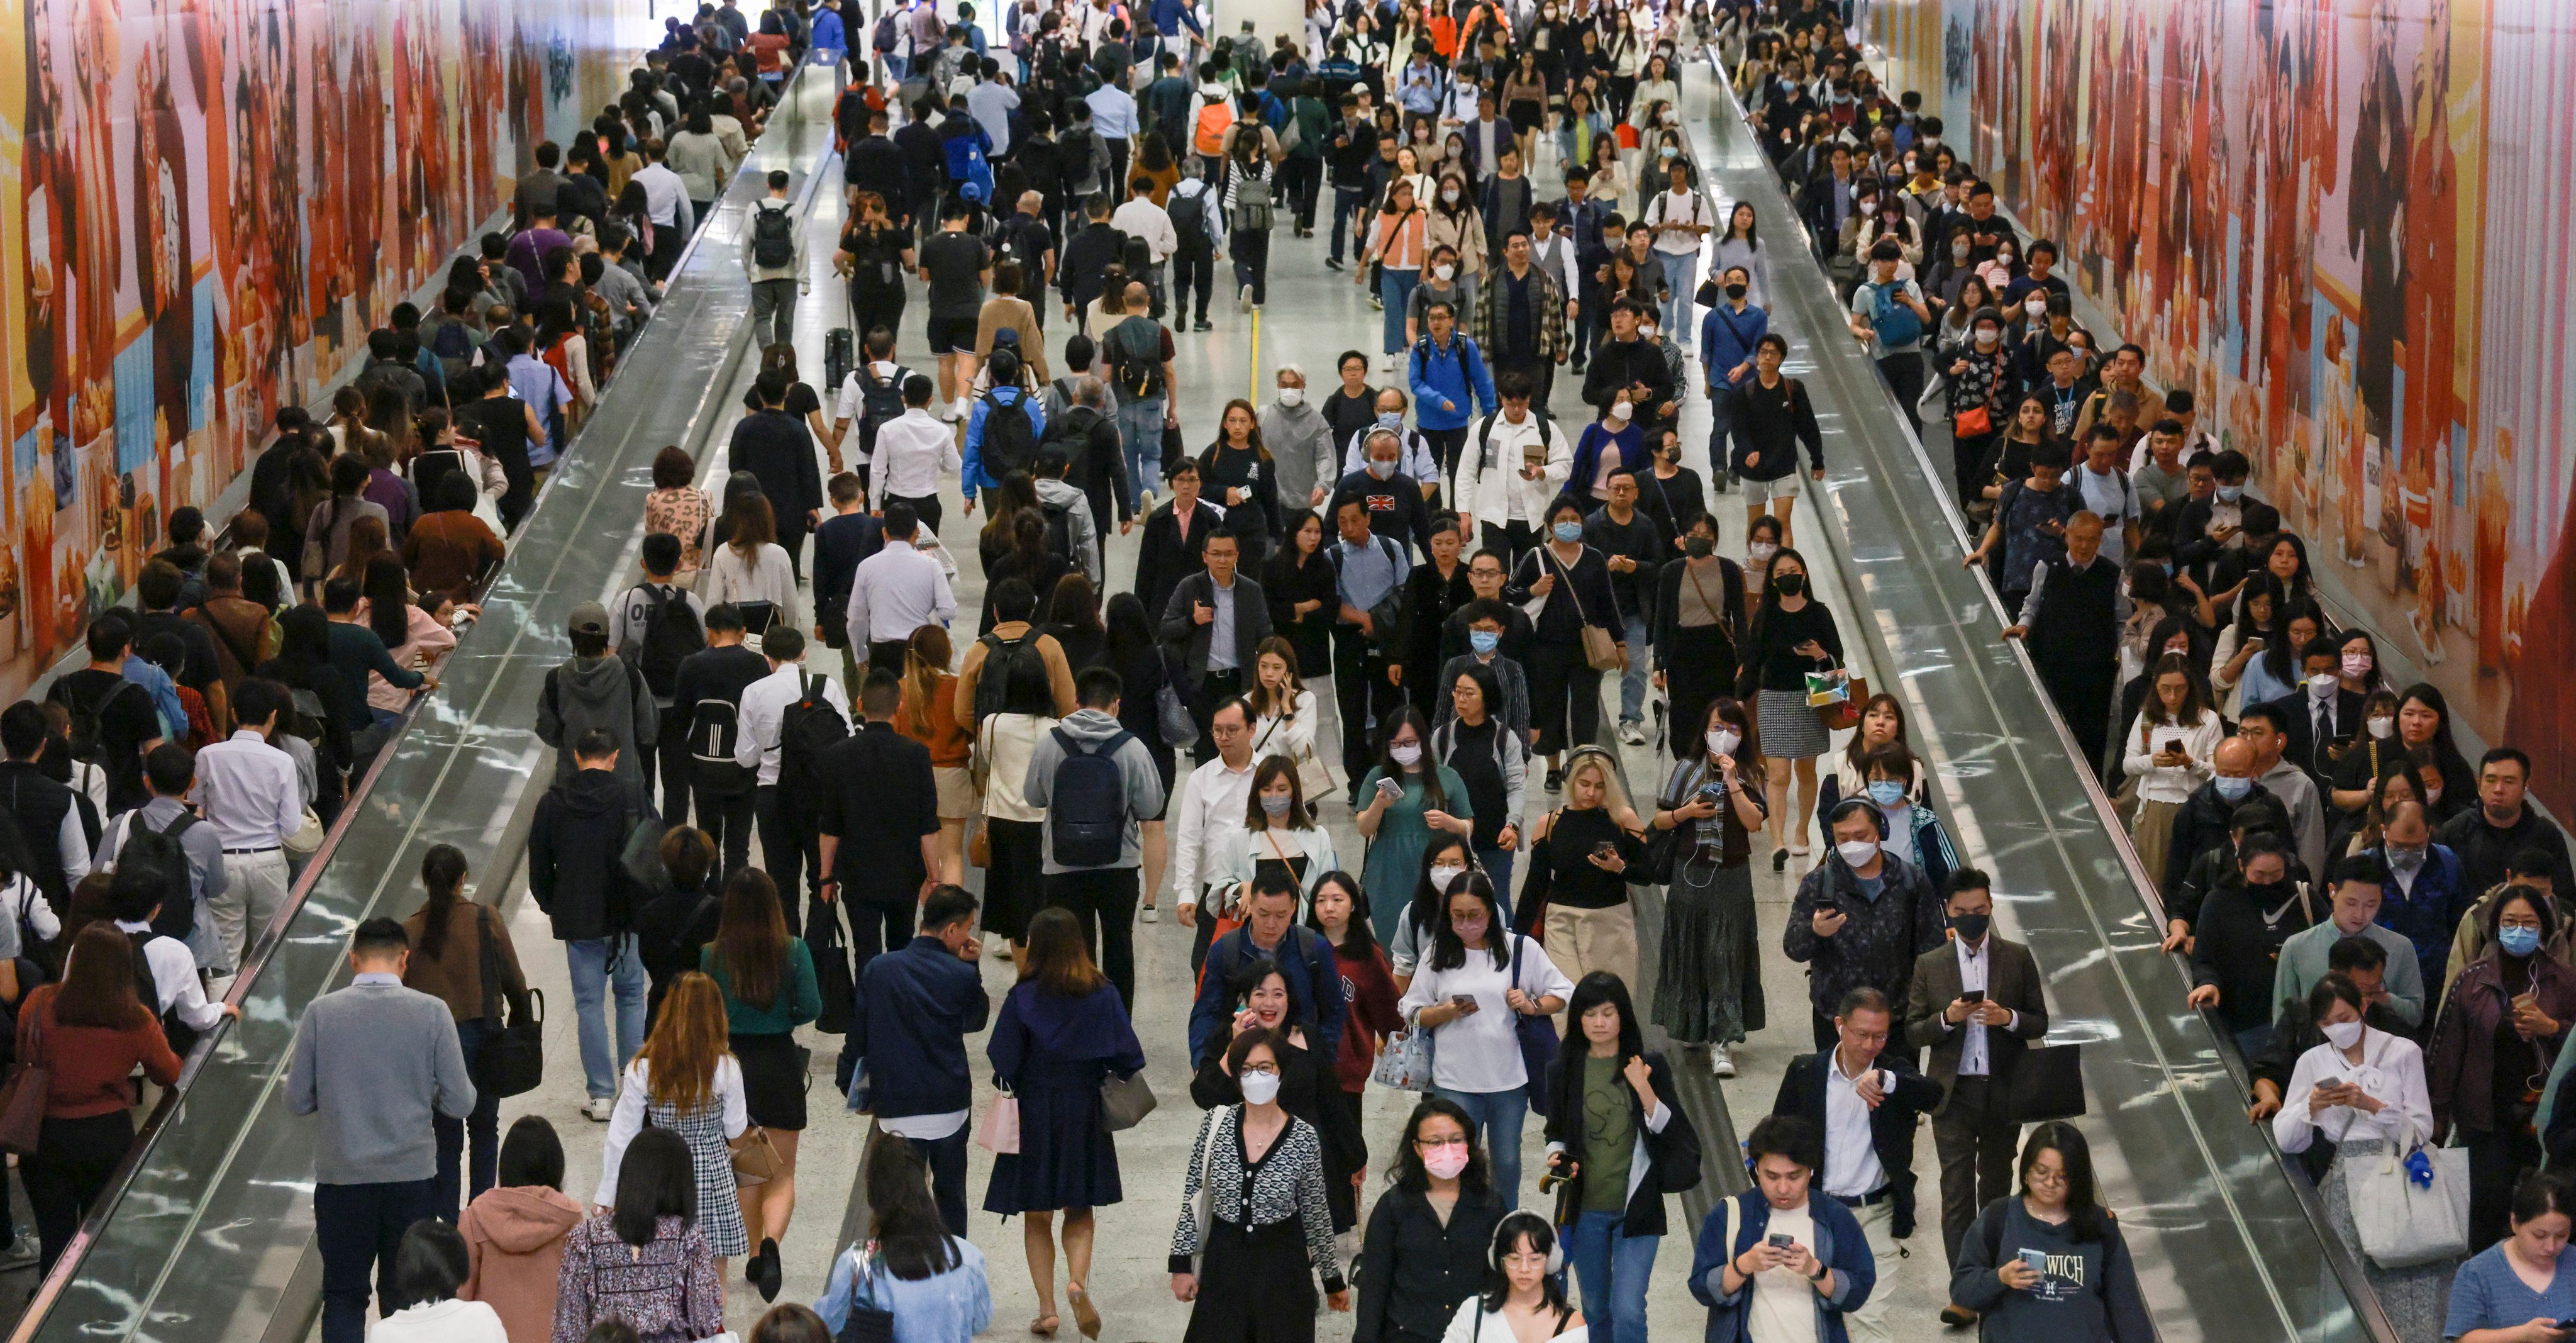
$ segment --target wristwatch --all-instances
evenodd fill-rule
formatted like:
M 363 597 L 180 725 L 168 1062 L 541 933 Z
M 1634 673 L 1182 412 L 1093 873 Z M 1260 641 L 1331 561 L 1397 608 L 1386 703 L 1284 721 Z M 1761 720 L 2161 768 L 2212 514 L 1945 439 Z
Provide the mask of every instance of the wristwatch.
M 1830 1275 L 1832 1271 L 1829 1265 L 1820 1264 L 1818 1271 L 1814 1274 L 1808 1275 L 1811 1283 L 1821 1283 Z

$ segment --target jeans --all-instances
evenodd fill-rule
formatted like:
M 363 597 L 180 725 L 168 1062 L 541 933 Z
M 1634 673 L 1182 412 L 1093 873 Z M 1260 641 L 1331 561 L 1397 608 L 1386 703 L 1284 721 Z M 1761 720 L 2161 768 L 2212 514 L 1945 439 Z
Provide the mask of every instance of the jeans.
M 647 974 L 633 933 L 625 933 L 614 939 L 582 939 L 564 943 L 575 1001 L 578 1039 L 588 1095 L 594 1099 L 612 1098 L 616 1094 L 623 1069 L 639 1047 L 646 1033 Z M 609 1054 L 609 1025 L 600 1012 L 607 992 L 613 990 L 616 1002 L 615 1033 L 618 1052 L 613 1060 Z
M 751 326 L 755 341 L 764 346 L 791 343 L 799 281 L 791 279 L 755 280 L 751 285 Z
M 1141 870 L 1134 867 L 1115 867 L 1046 874 L 1043 879 L 1046 907 L 1071 910 L 1082 929 L 1086 945 L 1132 1015 L 1135 990 L 1134 913 L 1140 891 Z
M 697 827 L 716 844 L 720 855 L 721 874 L 727 878 L 748 865 L 755 807 L 754 793 L 750 791 L 728 794 L 710 793 L 702 787 L 692 787 Z
M 1494 1187 L 1507 1208 L 1520 1206 L 1519 1188 L 1523 1123 L 1528 1111 L 1527 1086 L 1489 1093 L 1464 1092 L 1435 1086 L 1434 1093 L 1459 1105 L 1469 1116 L 1479 1136 L 1486 1144 Z
M 1140 491 L 1159 491 L 1161 483 L 1162 432 L 1165 401 L 1161 396 L 1120 400 L 1115 411 L 1127 468 L 1127 503 L 1131 511 L 1141 511 Z
M 1420 280 L 1420 269 L 1398 269 L 1386 266 L 1381 273 L 1381 295 L 1383 306 L 1383 351 L 1390 355 L 1401 353 L 1407 348 L 1405 337 L 1405 318 L 1410 299 Z
M 1696 334 L 1690 322 L 1699 256 L 1697 250 L 1679 254 L 1658 252 L 1667 293 L 1661 304 L 1661 329 L 1670 334 L 1670 338 L 1686 349 L 1691 345 Z
M 1352 240 L 1354 254 L 1364 249 L 1364 242 L 1353 236 L 1353 221 L 1364 223 L 1368 217 L 1367 203 L 1370 193 L 1367 187 L 1349 187 L 1336 185 L 1329 254 L 1330 259 L 1337 263 L 1343 260 L 1345 239 Z
M 967 1146 L 974 1124 L 962 1123 L 955 1132 L 944 1138 L 927 1140 L 910 1138 L 904 1140 L 923 1161 L 929 1173 L 937 1206 L 952 1235 L 965 1237 L 968 1220 L 966 1200 Z
M 315 1241 L 323 1262 L 322 1343 L 365 1343 L 367 1311 L 371 1295 L 388 1310 L 395 1297 L 394 1271 L 397 1248 L 410 1225 L 438 1212 L 434 1179 L 414 1181 L 316 1185 L 314 1189 Z
M 1581 1307 L 1599 1343 L 1645 1343 L 1647 1336 L 1646 1297 L 1661 1236 L 1627 1237 L 1621 1231 L 1625 1209 L 1614 1211 L 1583 1211 L 1566 1234 L 1568 1262 L 1578 1279 Z
M 471 1175 L 465 1197 L 468 1201 L 497 1183 L 498 1128 L 497 1116 L 500 1097 L 490 1088 L 478 1086 L 476 1106 L 463 1121 L 440 1113 L 433 1114 L 432 1121 L 437 1151 L 436 1216 L 454 1225 L 462 1206 L 458 1195 L 460 1175 Z M 474 1075 L 484 1043 L 498 1033 L 498 1024 L 482 1017 L 455 1023 L 468 1076 Z M 466 1149 L 470 1140 L 470 1168 L 466 1164 Z
M 1629 662 L 1620 679 L 1620 708 L 1619 721 L 1623 724 L 1641 723 L 1649 682 L 1648 652 L 1649 626 L 1644 614 L 1632 612 L 1623 615 L 1625 628 L 1623 637 L 1628 647 Z
M 1473 850 L 1475 861 L 1490 876 L 1502 917 L 1509 922 L 1513 904 L 1511 882 L 1515 867 L 1516 855 L 1514 851 L 1497 848 L 1478 847 Z M 1518 818 L 1512 818 L 1517 825 Z

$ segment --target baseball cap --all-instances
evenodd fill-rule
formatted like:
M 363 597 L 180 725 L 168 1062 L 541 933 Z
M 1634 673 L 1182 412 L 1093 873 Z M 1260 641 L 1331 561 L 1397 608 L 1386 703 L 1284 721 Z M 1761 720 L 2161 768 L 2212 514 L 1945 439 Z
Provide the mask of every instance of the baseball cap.
M 568 632 L 576 634 L 594 634 L 605 636 L 608 632 L 608 615 L 603 605 L 595 601 L 578 604 L 571 612 L 568 623 Z

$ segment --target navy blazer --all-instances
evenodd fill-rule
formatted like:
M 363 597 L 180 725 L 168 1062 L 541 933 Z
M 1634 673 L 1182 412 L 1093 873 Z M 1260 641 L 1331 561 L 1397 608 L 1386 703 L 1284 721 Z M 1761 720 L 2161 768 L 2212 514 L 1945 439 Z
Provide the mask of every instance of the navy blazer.
M 847 1034 L 849 1056 L 865 1060 L 868 1089 L 864 1094 L 845 1078 L 851 1110 L 865 1109 L 882 1119 L 924 1114 L 945 1114 L 972 1107 L 972 1080 L 964 1039 L 987 1026 L 991 1004 L 976 964 L 961 959 L 937 938 L 924 933 L 900 950 L 870 958 L 862 970 Z
M 1918 1072 L 1911 1050 L 1900 1045 L 1898 1049 L 1880 1054 L 1876 1065 L 1893 1073 L 1896 1087 L 1871 1114 L 1872 1147 L 1889 1179 L 1892 1193 L 1892 1234 L 1901 1239 L 1911 1235 L 1915 1226 L 1915 1175 L 1911 1166 L 1917 1117 L 1939 1108 L 1944 1098 L 1943 1087 Z M 1831 1140 L 1827 1116 L 1827 1075 L 1831 1050 L 1794 1057 L 1784 1074 L 1771 1113 L 1803 1115 Z M 1891 1032 L 1902 1032 L 1901 1006 L 1891 1020 Z

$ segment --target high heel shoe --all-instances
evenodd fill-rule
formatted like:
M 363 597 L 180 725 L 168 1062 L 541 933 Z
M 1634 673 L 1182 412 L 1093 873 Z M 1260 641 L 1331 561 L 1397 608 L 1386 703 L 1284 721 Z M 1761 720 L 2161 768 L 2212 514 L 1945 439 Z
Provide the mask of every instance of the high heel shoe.
M 1789 850 L 1783 846 L 1782 848 L 1776 848 L 1771 859 L 1771 864 L 1775 873 L 1785 871 L 1789 855 Z
M 1068 1285 L 1067 1299 L 1079 1331 L 1085 1339 L 1098 1339 L 1102 1328 L 1101 1317 L 1085 1289 Z

